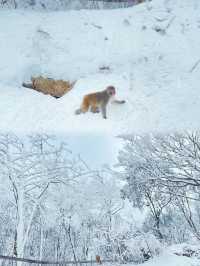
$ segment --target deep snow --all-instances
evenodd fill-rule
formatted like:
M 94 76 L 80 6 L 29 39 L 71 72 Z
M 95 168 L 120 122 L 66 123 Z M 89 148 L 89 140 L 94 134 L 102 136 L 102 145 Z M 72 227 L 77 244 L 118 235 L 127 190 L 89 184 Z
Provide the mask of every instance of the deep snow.
M 91 132 L 101 134 L 107 133 L 117 135 L 123 132 L 138 132 L 150 130 L 169 131 L 175 129 L 194 129 L 199 127 L 198 114 L 200 110 L 199 78 L 200 72 L 200 64 L 193 68 L 200 58 L 200 3 L 196 0 L 155 0 L 147 4 L 142 4 L 131 8 L 114 10 L 89 10 L 58 12 L 40 12 L 0 10 L 0 19 L 0 130 L 28 133 L 32 131 L 59 133 L 72 132 L 78 134 Z M 84 115 L 75 116 L 74 111 L 80 104 L 82 95 L 91 91 L 100 90 L 111 84 L 116 86 L 118 97 L 127 100 L 126 106 L 118 106 L 110 104 L 108 108 L 108 120 L 103 120 L 101 115 L 88 113 Z M 58 78 L 77 80 L 74 89 L 59 100 L 22 87 L 21 83 L 30 79 L 31 75 L 38 74 Z M 103 72 L 98 69 L 103 66 L 109 66 L 111 71 Z

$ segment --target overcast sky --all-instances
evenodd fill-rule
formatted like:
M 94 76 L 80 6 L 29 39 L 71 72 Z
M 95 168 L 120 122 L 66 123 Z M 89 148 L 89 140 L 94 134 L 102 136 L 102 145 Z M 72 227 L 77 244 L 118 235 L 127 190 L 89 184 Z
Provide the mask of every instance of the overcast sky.
M 118 151 L 122 145 L 122 141 L 118 138 L 113 136 L 96 135 L 90 133 L 90 135 L 83 135 L 77 136 L 69 135 L 64 138 L 73 154 L 80 154 L 83 160 L 91 167 L 92 165 L 95 167 L 99 167 L 104 164 L 107 164 L 112 165 L 117 162 L 117 157 Z

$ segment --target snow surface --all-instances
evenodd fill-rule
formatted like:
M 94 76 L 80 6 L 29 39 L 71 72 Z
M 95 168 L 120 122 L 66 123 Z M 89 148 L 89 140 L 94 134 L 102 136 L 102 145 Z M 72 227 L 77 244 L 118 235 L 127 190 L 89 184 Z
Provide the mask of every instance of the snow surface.
M 200 57 L 200 4 L 198 0 L 155 0 L 147 4 L 142 4 L 131 8 L 112 10 L 88 10 L 57 12 L 41 12 L 0 10 L 0 17 L 0 126 L 1 130 L 27 133 L 35 131 L 56 133 L 75 132 L 75 134 L 94 132 L 118 135 L 122 133 L 147 131 L 151 130 L 168 131 L 176 129 L 195 129 L 199 127 L 198 115 L 200 108 L 199 78 L 200 72 L 200 65 L 198 61 Z M 108 120 L 103 120 L 100 114 L 93 114 L 89 113 L 78 116 L 74 116 L 74 110 L 79 107 L 82 96 L 86 93 L 103 89 L 110 84 L 116 86 L 118 98 L 124 99 L 128 102 L 122 106 L 110 104 L 108 108 Z M 21 82 L 30 80 L 30 76 L 39 74 L 56 78 L 78 80 L 73 90 L 60 99 L 56 99 L 22 87 Z M 98 69 L 103 66 L 109 66 L 111 71 L 103 72 Z
M 146 266 L 198 266 L 200 265 L 198 260 L 194 258 L 190 258 L 181 256 L 174 255 L 167 251 L 161 255 L 141 265 Z
M 145 266 L 199 266 L 200 264 L 199 260 L 198 259 L 193 257 L 191 258 L 186 257 L 182 256 L 178 256 L 171 253 L 169 249 L 168 249 L 158 256 L 153 258 L 146 262 L 141 264 L 138 264 L 138 266 L 140 265 Z M 124 264 L 127 266 L 132 266 L 135 264 Z

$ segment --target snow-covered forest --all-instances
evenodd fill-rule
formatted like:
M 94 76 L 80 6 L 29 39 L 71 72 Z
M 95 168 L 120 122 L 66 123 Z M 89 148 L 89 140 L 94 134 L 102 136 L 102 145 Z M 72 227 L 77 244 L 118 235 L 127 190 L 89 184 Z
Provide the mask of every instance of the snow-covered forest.
M 61 141 L 54 136 L 42 135 L 34 135 L 19 138 L 12 134 L 0 134 L 0 165 L 1 171 L 0 204 L 0 254 L 57 261 L 70 260 L 89 260 L 98 254 L 105 259 L 110 259 L 120 263 L 142 263 L 167 253 L 170 258 L 180 259 L 180 264 L 184 255 L 192 265 L 199 265 L 200 248 L 199 250 L 200 231 L 199 220 L 200 220 L 199 195 L 200 182 L 199 178 L 200 168 L 200 132 L 162 135 L 155 134 L 122 136 L 123 144 L 118 153 L 117 165 L 103 167 L 97 170 L 85 163 L 84 158 L 75 155 L 68 148 L 67 139 Z
M 126 0 L 128 1 L 120 0 L 106 0 L 102 1 L 96 0 L 1 0 L 0 5 L 0 7 L 5 8 L 11 8 L 15 9 L 22 8 L 26 9 L 45 10 L 57 10 L 78 9 L 104 9 L 122 8 L 129 7 L 139 3 L 144 2 L 144 0 Z

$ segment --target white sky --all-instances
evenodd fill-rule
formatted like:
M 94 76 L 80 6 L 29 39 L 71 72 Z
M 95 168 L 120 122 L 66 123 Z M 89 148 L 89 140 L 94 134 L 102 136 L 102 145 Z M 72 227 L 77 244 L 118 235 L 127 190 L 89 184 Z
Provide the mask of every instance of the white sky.
M 104 164 L 107 164 L 112 165 L 117 162 L 117 158 L 118 152 L 122 144 L 122 141 L 118 138 L 117 137 L 100 134 L 96 135 L 97 134 L 91 134 L 87 135 L 68 135 L 64 137 L 64 139 L 67 143 L 70 149 L 73 153 L 75 155 L 79 153 L 81 157 L 90 167 L 94 166 L 95 167 L 99 167 Z

